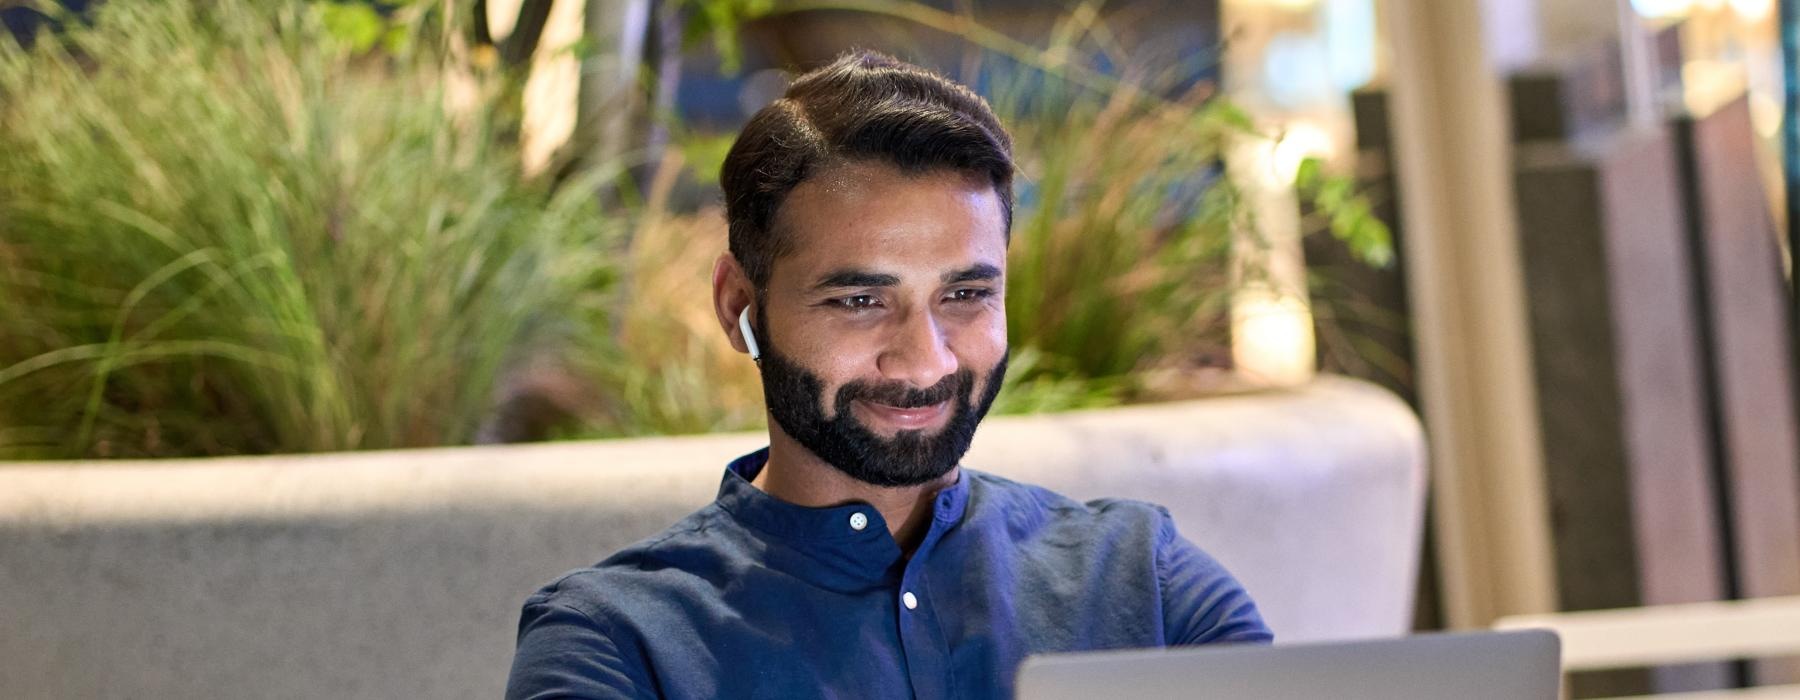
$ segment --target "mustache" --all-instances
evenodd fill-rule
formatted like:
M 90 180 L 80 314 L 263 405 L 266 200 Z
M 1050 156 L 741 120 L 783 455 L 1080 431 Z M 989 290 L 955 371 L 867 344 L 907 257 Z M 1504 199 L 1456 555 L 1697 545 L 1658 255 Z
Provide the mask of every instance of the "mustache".
M 872 384 L 861 382 L 850 382 L 839 389 L 837 400 L 838 407 L 847 406 L 849 401 L 858 400 L 906 409 L 935 405 L 962 394 L 973 380 L 973 372 L 965 368 L 947 376 L 932 386 L 924 389 L 915 389 L 902 383 Z

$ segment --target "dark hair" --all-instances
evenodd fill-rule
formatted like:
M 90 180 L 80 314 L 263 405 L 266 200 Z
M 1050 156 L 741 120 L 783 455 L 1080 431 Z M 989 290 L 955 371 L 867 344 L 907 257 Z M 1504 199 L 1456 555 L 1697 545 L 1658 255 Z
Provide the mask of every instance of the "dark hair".
M 775 259 L 788 252 L 786 237 L 773 229 L 774 216 L 789 193 L 804 180 L 832 165 L 863 160 L 883 162 L 912 175 L 945 168 L 987 178 L 998 194 L 1009 235 L 1012 219 L 1012 176 L 1011 139 L 983 99 L 968 88 L 925 69 L 871 51 L 851 51 L 827 66 L 802 75 L 776 100 L 756 113 L 747 123 L 725 159 L 721 173 L 729 230 L 729 249 L 760 293 L 768 282 Z

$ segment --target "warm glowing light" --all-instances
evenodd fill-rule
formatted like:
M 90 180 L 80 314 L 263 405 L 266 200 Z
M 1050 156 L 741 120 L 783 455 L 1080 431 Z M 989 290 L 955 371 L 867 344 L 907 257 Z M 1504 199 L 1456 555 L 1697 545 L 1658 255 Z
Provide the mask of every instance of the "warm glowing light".
M 536 174 L 548 167 L 556 151 L 569 141 L 575 131 L 581 66 L 575 52 L 566 50 L 580 39 L 584 21 L 584 5 L 576 0 L 562 0 L 554 2 L 540 40 L 541 45 L 549 50 L 540 49 L 533 55 L 531 71 L 523 90 L 524 113 L 521 128 L 522 168 L 528 174 Z
M 1691 11 L 1696 3 L 1696 0 L 1631 0 L 1631 6 L 1643 17 L 1656 19 L 1684 17 Z
M 1695 114 L 1708 114 L 1743 94 L 1747 85 L 1744 65 L 1730 61 L 1722 60 L 1693 59 L 1682 65 L 1683 100 L 1688 112 Z
M 1764 138 L 1771 139 L 1778 137 L 1783 117 L 1783 109 L 1781 104 L 1767 94 L 1761 93 L 1753 93 L 1750 98 L 1749 108 L 1753 126 L 1756 132 Z
M 1320 0 L 1235 0 L 1239 4 L 1253 6 L 1261 6 L 1279 10 L 1296 11 L 1307 10 L 1316 6 Z
M 1751 22 L 1760 22 L 1770 17 L 1775 7 L 1774 0 L 1729 0 L 1730 6 L 1737 15 L 1744 20 Z
M 1309 382 L 1316 372 L 1313 320 L 1307 305 L 1295 297 L 1254 290 L 1245 290 L 1237 295 L 1232 304 L 1232 355 L 1236 370 L 1251 381 L 1279 386 L 1293 386 Z
M 502 40 L 511 34 L 514 28 L 523 0 L 490 0 L 486 4 L 489 33 L 497 41 Z
M 1335 142 L 1331 135 L 1322 128 L 1310 122 L 1297 121 L 1288 125 L 1273 150 L 1270 165 L 1276 184 L 1292 184 L 1302 163 L 1309 157 L 1319 157 L 1329 159 L 1335 151 Z
M 1305 295 L 1307 277 L 1301 243 L 1300 209 L 1293 187 L 1293 174 L 1305 156 L 1329 150 L 1331 141 L 1323 129 L 1303 121 L 1289 125 L 1281 142 L 1272 144 L 1262 138 L 1244 137 L 1229 147 L 1226 168 L 1243 189 L 1245 206 L 1257 213 L 1253 228 L 1247 225 L 1234 233 L 1234 267 L 1241 271 L 1259 270 L 1256 281 L 1247 281 L 1239 272 L 1243 287 L 1233 295 L 1231 303 L 1232 356 L 1238 373 L 1252 383 L 1287 387 L 1309 381 L 1316 371 L 1312 320 Z

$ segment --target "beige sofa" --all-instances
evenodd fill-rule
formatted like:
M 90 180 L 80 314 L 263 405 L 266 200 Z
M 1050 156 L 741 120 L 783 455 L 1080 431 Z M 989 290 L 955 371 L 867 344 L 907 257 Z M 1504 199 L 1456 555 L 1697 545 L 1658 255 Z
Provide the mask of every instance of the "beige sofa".
M 757 435 L 709 436 L 325 455 L 182 461 L 0 464 L 0 698 L 490 698 L 500 696 L 511 654 L 518 604 L 539 584 L 659 530 L 712 498 L 727 459 L 762 446 Z M 1231 568 L 1259 601 L 1282 642 L 1403 633 L 1408 627 L 1423 502 L 1424 447 L 1418 422 L 1400 401 L 1369 384 L 1324 377 L 1301 389 L 1190 402 L 987 421 L 966 464 L 1084 498 L 1116 495 L 1166 504 L 1185 533 Z

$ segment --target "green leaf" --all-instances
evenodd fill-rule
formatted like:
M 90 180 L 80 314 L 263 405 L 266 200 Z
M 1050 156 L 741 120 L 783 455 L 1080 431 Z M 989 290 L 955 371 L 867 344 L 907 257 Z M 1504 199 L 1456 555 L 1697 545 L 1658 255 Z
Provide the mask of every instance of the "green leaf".
M 600 44 L 593 36 L 585 35 L 565 46 L 563 50 L 578 60 L 584 61 L 600 54 Z
M 774 0 L 685 0 L 684 4 L 693 9 L 683 29 L 683 43 L 689 45 L 708 37 L 720 59 L 722 74 L 734 74 L 741 70 L 742 52 L 739 36 L 741 25 L 748 21 L 771 14 L 776 10 Z
M 381 41 L 383 50 L 391 54 L 397 55 L 406 53 L 412 44 L 412 34 L 403 26 L 392 26 L 384 33 Z
M 1321 180 L 1324 176 L 1322 159 L 1310 156 L 1302 160 L 1296 172 L 1294 186 L 1302 192 L 1307 192 L 1317 188 Z
M 697 182 L 708 185 L 716 184 L 724 161 L 737 135 L 728 133 L 715 135 L 690 135 L 677 139 L 676 143 Z
M 1259 132 L 1254 119 L 1248 112 L 1234 103 L 1222 98 L 1214 98 L 1208 102 L 1206 107 L 1201 111 L 1199 116 L 1206 121 L 1219 124 L 1241 132 L 1254 134 Z
M 347 45 L 355 52 L 366 52 L 384 38 L 384 21 L 372 7 L 367 5 L 329 2 L 320 2 L 313 5 L 329 35 Z

